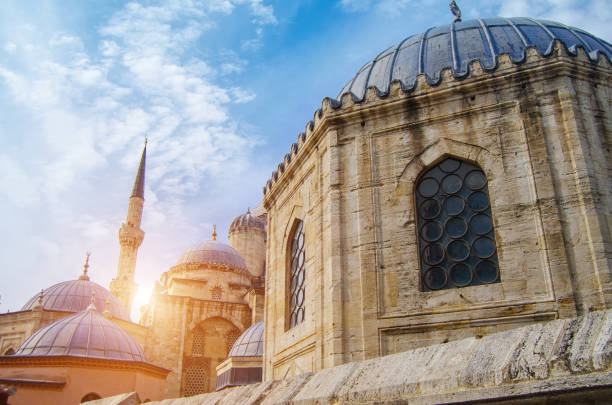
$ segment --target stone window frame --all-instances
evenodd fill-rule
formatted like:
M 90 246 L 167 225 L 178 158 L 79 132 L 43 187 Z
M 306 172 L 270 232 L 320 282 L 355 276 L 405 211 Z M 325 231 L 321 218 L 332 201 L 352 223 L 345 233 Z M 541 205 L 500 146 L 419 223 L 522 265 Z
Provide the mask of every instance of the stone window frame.
M 471 286 L 501 283 L 501 275 L 497 251 L 497 245 L 491 209 L 491 197 L 488 187 L 488 177 L 482 167 L 476 162 L 454 155 L 445 154 L 423 168 L 414 182 L 414 215 L 416 222 L 417 241 L 420 273 L 420 288 L 422 292 L 428 292 L 460 288 Z M 487 204 L 485 208 L 474 208 L 468 203 L 472 194 L 485 195 Z M 476 254 L 481 240 L 487 240 L 492 247 L 492 253 L 484 256 Z M 478 189 L 469 186 L 468 181 L 473 175 L 484 176 L 484 182 Z M 463 207 L 456 212 L 447 212 L 447 200 L 451 202 L 456 200 L 463 202 Z M 422 212 L 429 201 L 439 209 L 432 218 Z M 429 263 L 425 253 L 434 249 L 442 259 L 436 263 Z M 453 236 L 449 226 L 455 223 L 464 223 L 463 231 Z M 455 245 L 468 248 L 462 250 L 462 258 L 452 258 L 452 249 Z M 488 228 L 483 234 L 482 229 L 476 229 L 481 217 L 487 220 Z M 458 180 L 452 184 L 460 187 L 450 191 L 445 189 L 445 183 L 451 184 L 450 180 Z M 427 191 L 421 192 L 428 184 L 432 184 Z M 484 271 L 494 269 L 496 274 Z
M 306 317 L 306 279 L 307 275 L 306 266 L 306 244 L 305 221 L 301 218 L 296 217 L 291 220 L 291 229 L 286 240 L 285 249 L 286 264 L 285 279 L 285 332 L 302 324 Z M 302 315 L 300 320 L 292 324 L 292 318 L 295 308 L 292 308 L 292 291 L 291 287 L 292 283 L 292 249 L 297 230 L 302 230 L 303 240 L 303 244 L 301 253 L 303 256 L 303 265 L 300 271 L 302 275 L 301 291 L 303 295 L 300 306 L 298 304 L 297 313 L 301 310 Z

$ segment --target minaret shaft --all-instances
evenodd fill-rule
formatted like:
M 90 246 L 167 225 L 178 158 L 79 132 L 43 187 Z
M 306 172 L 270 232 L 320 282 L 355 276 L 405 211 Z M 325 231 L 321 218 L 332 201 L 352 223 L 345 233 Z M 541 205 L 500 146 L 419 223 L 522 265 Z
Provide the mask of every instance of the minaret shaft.
M 129 202 L 126 220 L 121 226 L 119 230 L 119 235 L 120 252 L 116 278 L 111 281 L 110 286 L 110 291 L 116 298 L 120 300 L 130 314 L 131 308 L 132 302 L 137 290 L 137 286 L 134 282 L 134 275 L 138 250 L 144 238 L 144 233 L 140 228 L 142 218 L 144 199 L 144 187 L 146 156 L 146 141 L 142 155 L 138 171 Z

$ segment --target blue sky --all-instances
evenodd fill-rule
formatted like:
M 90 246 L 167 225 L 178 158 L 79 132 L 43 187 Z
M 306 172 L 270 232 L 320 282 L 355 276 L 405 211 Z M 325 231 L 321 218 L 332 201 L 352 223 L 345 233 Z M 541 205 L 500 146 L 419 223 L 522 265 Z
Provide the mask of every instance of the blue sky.
M 143 229 L 146 233 L 138 258 L 136 280 L 144 293 L 178 258 L 180 253 L 196 242 L 209 239 L 215 222 L 221 240 L 226 240 L 230 220 L 261 201 L 261 188 L 326 95 L 333 97 L 358 69 L 381 51 L 408 36 L 452 21 L 447 1 L 377 0 L 170 0 L 125 2 L 108 0 L 3 1 L 0 10 L 0 214 L 3 233 L 0 245 L 0 311 L 17 310 L 40 289 L 79 276 L 86 251 L 92 251 L 90 277 L 105 287 L 116 273 L 118 252 L 117 231 L 124 218 L 145 135 L 149 138 Z M 606 1 L 539 0 L 489 1 L 458 1 L 465 18 L 497 16 L 526 16 L 555 20 L 584 29 L 612 41 L 612 13 Z

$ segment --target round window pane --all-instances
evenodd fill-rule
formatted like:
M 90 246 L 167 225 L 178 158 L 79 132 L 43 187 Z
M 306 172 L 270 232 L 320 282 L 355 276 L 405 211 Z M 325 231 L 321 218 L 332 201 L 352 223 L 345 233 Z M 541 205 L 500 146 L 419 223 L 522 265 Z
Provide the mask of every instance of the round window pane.
M 430 265 L 435 265 L 441 263 L 444 258 L 444 252 L 442 246 L 438 243 L 434 243 L 426 246 L 423 252 L 424 261 Z
M 304 277 L 304 271 L 299 271 L 296 278 L 297 278 L 297 284 L 298 286 L 302 286 L 303 285 Z
M 468 198 L 468 206 L 474 211 L 481 211 L 486 209 L 489 205 L 489 200 L 486 194 L 480 191 L 477 191 L 470 194 Z
M 294 293 L 291 297 L 291 306 L 289 307 L 294 308 L 296 307 L 296 296 Z
M 424 197 L 427 198 L 434 196 L 438 192 L 439 188 L 438 181 L 433 178 L 429 177 L 422 180 L 418 188 L 419 193 Z
M 295 256 L 295 253 L 297 249 L 297 244 L 294 239 L 291 248 L 291 255 L 294 256 Z
M 298 262 L 297 258 L 293 258 L 291 264 L 291 273 L 294 274 L 297 268 L 297 262 Z
M 459 169 L 461 162 L 455 159 L 449 158 L 441 162 L 439 166 L 441 170 L 447 173 L 452 173 Z
M 487 234 L 492 228 L 492 223 L 491 218 L 487 215 L 483 214 L 479 214 L 472 217 L 470 221 L 470 229 L 474 232 L 480 235 Z
M 300 249 L 304 246 L 304 234 L 302 233 L 300 233 L 298 240 L 298 245 Z
M 445 177 L 442 181 L 442 188 L 445 192 L 450 193 L 455 193 L 459 191 L 461 189 L 462 185 L 462 179 L 458 176 L 454 174 L 450 174 Z
M 468 246 L 464 241 L 460 240 L 455 240 L 448 244 L 447 250 L 449 258 L 454 261 L 462 261 L 466 259 L 469 255 L 470 250 Z
M 487 258 L 493 255 L 495 251 L 495 246 L 493 242 L 490 238 L 486 237 L 480 237 L 474 241 L 473 246 L 474 251 L 477 256 L 481 258 Z
M 498 278 L 498 273 L 497 266 L 492 262 L 487 260 L 483 260 L 477 265 L 475 270 L 477 278 L 484 283 L 490 283 L 495 282 Z
M 456 286 L 461 287 L 466 286 L 470 284 L 472 280 L 472 273 L 470 269 L 466 264 L 462 263 L 457 263 L 451 268 L 450 273 L 450 279 Z
M 442 268 L 438 267 L 432 267 L 425 272 L 424 277 L 424 282 L 427 287 L 432 290 L 442 289 L 446 284 L 447 280 L 446 272 Z
M 420 208 L 421 216 L 425 219 L 431 219 L 435 218 L 439 215 L 441 210 L 440 203 L 433 199 L 427 199 L 422 203 Z
M 295 277 L 291 277 L 291 286 L 290 291 L 294 291 L 296 289 L 297 285 L 297 277 L 293 276 Z
M 303 304 L 304 295 L 304 291 L 302 290 L 300 290 L 297 295 L 297 305 L 300 306 Z
M 459 196 L 448 196 L 443 203 L 445 212 L 449 215 L 453 216 L 458 215 L 464 210 L 465 204 L 464 199 Z
M 470 172 L 466 177 L 466 183 L 469 188 L 473 190 L 478 190 L 484 187 L 486 183 L 486 179 L 484 175 L 481 171 L 477 170 Z
M 302 308 L 300 308 L 297 313 L 297 322 L 302 322 L 304 318 L 304 309 Z
M 421 232 L 423 239 L 429 242 L 437 241 L 442 235 L 443 230 L 441 225 L 435 221 L 426 223 L 423 227 Z
M 464 236 L 467 231 L 467 225 L 464 219 L 457 217 L 455 217 L 450 219 L 446 222 L 445 227 L 446 233 L 452 238 L 458 238 Z
M 304 254 L 305 253 L 301 252 L 300 253 L 298 256 L 298 268 L 301 268 L 303 266 L 304 260 Z

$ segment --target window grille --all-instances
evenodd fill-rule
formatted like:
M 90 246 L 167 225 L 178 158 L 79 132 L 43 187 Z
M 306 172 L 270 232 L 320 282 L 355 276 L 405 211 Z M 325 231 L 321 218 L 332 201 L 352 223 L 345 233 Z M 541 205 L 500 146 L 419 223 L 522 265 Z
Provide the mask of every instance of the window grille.
M 221 300 L 223 295 L 223 291 L 222 287 L 217 285 L 211 289 L 211 294 L 212 300 L 219 301 Z
M 416 197 L 418 236 L 420 255 L 422 290 L 428 291 L 470 286 L 500 282 L 496 244 L 486 176 L 480 168 L 472 164 L 453 158 L 447 158 L 423 174 L 416 186 Z
M 229 353 L 235 342 L 239 336 L 240 335 L 238 331 L 234 330 L 235 331 L 230 331 L 226 336 L 225 341 L 226 339 L 226 345 L 227 353 Z
M 293 232 L 291 243 L 289 281 L 289 324 L 292 328 L 304 320 L 304 306 L 305 284 L 305 240 L 303 221 L 299 221 Z
M 207 391 L 208 383 L 206 371 L 204 366 L 200 365 L 192 365 L 194 366 L 187 367 L 184 371 L 184 385 L 184 391 L 183 396 L 191 396 L 203 393 Z
M 192 350 L 191 353 L 193 355 L 200 356 L 204 354 L 204 348 L 205 338 L 203 330 L 198 327 L 198 328 L 195 329 L 193 336 Z

